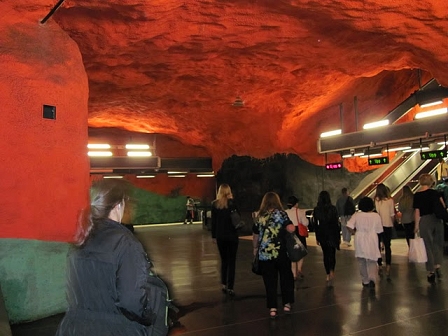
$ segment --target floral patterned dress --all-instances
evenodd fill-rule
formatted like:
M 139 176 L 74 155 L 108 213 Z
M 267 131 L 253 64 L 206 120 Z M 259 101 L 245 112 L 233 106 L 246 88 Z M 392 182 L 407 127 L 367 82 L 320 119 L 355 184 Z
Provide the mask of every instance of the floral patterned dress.
M 282 244 L 287 225 L 292 224 L 286 212 L 282 210 L 275 209 L 271 212 L 266 212 L 258 217 L 254 225 L 253 232 L 259 235 L 258 239 L 259 251 L 259 260 L 265 261 L 279 258 L 280 250 L 286 248 L 284 243 Z

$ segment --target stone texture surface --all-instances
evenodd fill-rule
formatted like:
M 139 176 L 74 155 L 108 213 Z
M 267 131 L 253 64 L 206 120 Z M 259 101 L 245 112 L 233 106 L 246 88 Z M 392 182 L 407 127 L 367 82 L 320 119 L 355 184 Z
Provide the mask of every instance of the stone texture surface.
M 439 0 L 388 0 L 356 1 L 351 0 L 293 1 L 256 0 L 250 1 L 180 1 L 113 0 L 101 2 L 67 0 L 48 22 L 59 24 L 79 46 L 89 80 L 89 127 L 116 127 L 138 132 L 167 134 L 187 145 L 201 147 L 212 156 L 217 170 L 224 159 L 234 154 L 265 158 L 276 153 L 293 153 L 314 164 L 322 165 L 325 159 L 316 152 L 316 140 L 321 132 L 339 127 L 339 104 L 344 106 L 344 130 L 356 130 L 353 97 L 358 97 L 358 123 L 362 124 L 383 117 L 418 87 L 417 68 L 422 70 L 422 84 L 433 76 L 443 85 L 448 85 L 448 57 L 446 51 L 448 25 L 446 3 Z M 50 10 L 53 2 L 46 0 L 8 0 L 23 17 L 37 19 Z M 367 170 L 365 160 L 351 160 L 344 166 L 353 171 Z M 231 105 L 238 95 L 245 102 L 241 109 Z M 18 20 L 17 15 L 5 15 L 12 27 Z

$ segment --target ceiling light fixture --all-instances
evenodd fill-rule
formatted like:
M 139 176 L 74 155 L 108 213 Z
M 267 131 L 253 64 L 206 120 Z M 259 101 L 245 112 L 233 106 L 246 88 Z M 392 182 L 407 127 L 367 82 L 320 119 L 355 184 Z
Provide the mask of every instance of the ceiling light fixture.
M 183 178 L 187 175 L 182 175 L 184 174 L 180 175 L 168 175 L 168 177 L 179 178 Z
M 237 107 L 242 107 L 244 106 L 244 102 L 241 98 L 240 96 L 237 96 L 235 100 L 232 104 L 232 106 Z
M 136 178 L 155 178 L 155 175 L 137 175 Z
M 401 151 L 409 149 L 411 149 L 411 146 L 400 146 L 402 147 L 389 148 L 382 151 L 385 152 L 390 152 Z
M 384 119 L 376 122 L 368 123 L 363 126 L 363 129 L 370 129 L 385 126 L 389 125 L 389 121 L 388 119 Z
M 86 154 L 91 157 L 109 157 L 113 155 L 111 151 L 90 151 Z
M 381 153 L 372 153 L 374 154 L 363 155 L 359 157 L 361 158 L 365 158 L 378 157 L 383 156 L 383 154 Z
M 148 157 L 152 156 L 152 153 L 149 151 L 129 151 L 128 153 L 127 151 L 127 156 L 134 157 Z
M 110 149 L 111 147 L 111 145 L 107 144 L 88 144 L 87 147 L 89 149 Z
M 185 171 L 168 171 L 167 174 L 186 174 L 189 172 Z
M 126 144 L 125 147 L 127 149 L 144 150 L 146 150 L 150 148 L 150 146 L 146 144 Z
M 111 175 L 109 176 L 103 176 L 104 179 L 122 179 L 123 177 L 124 176 L 116 175 Z
M 214 174 L 197 174 L 196 176 L 200 178 L 213 177 L 214 177 Z
M 419 104 L 421 108 L 424 108 L 437 105 L 442 104 L 443 102 L 442 100 L 439 100 L 435 101 L 423 104 Z
M 408 149 L 403 150 L 403 152 L 414 152 L 422 150 L 429 150 L 429 147 L 425 146 L 426 147 L 416 147 Z
M 353 153 L 353 154 L 351 153 L 342 155 L 342 158 L 348 158 L 355 157 L 359 157 L 364 155 L 364 152 L 360 152 L 358 153 Z
M 320 137 L 323 138 L 342 134 L 342 130 L 340 129 L 336 129 L 338 130 L 334 130 L 321 133 Z
M 416 114 L 415 117 L 415 119 L 420 119 L 434 116 L 439 115 L 446 114 L 448 109 L 448 108 L 440 108 L 442 109 L 437 109 L 425 112 L 421 112 Z

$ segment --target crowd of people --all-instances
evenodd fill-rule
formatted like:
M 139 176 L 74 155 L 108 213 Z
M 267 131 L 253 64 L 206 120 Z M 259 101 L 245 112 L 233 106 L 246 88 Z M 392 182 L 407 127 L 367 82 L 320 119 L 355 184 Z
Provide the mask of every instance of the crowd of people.
M 132 334 L 147 335 L 154 324 L 156 313 L 151 301 L 152 290 L 151 263 L 141 244 L 121 222 L 130 198 L 130 184 L 124 181 L 102 180 L 91 186 L 91 207 L 80 216 L 76 244 L 68 255 L 67 294 L 69 308 L 59 327 L 57 335 L 117 335 Z M 392 253 L 391 241 L 393 236 L 394 223 L 398 218 L 403 226 L 408 245 L 417 233 L 424 241 L 427 257 L 426 267 L 428 282 L 433 283 L 442 276 L 441 267 L 443 255 L 444 233 L 444 221 L 448 221 L 445 189 L 439 190 L 433 189 L 435 182 L 431 175 L 423 174 L 419 177 L 420 189 L 414 194 L 408 186 L 403 187 L 397 210 L 389 189 L 383 184 L 378 184 L 373 198 L 363 197 L 359 200 L 357 212 L 354 200 L 348 195 L 348 191 L 345 187 L 334 206 L 328 191 L 324 190 L 319 193 L 316 205 L 313 210 L 316 243 L 321 247 L 327 287 L 334 285 L 337 252 L 340 248 L 342 230 L 342 243 L 349 247 L 354 236 L 355 256 L 358 263 L 362 286 L 374 289 L 377 277 L 383 273 L 382 249 L 385 255 L 385 275 L 391 277 Z M 303 278 L 303 259 L 291 261 L 286 242 L 286 235 L 295 234 L 302 245 L 306 247 L 309 222 L 304 210 L 300 209 L 298 197 L 290 196 L 285 211 L 278 193 L 268 192 L 263 196 L 260 206 L 253 219 L 252 233 L 253 255 L 257 257 L 266 293 L 266 304 L 271 318 L 276 318 L 278 313 L 277 289 L 279 284 L 281 295 L 281 308 L 284 313 L 290 313 L 294 302 L 294 282 Z M 211 235 L 218 248 L 221 263 L 220 274 L 222 292 L 230 296 L 235 296 L 235 273 L 239 240 L 238 229 L 231 217 L 238 209 L 229 184 L 221 184 L 212 205 L 212 220 Z M 191 209 L 187 208 L 186 222 L 193 220 Z

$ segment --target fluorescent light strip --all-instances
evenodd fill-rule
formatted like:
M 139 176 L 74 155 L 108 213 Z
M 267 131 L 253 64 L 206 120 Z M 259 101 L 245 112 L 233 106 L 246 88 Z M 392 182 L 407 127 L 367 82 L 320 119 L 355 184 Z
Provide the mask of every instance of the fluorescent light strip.
M 91 157 L 109 157 L 113 155 L 111 151 L 90 151 L 86 154 Z
M 185 171 L 168 171 L 167 174 L 186 174 L 189 172 Z
M 321 133 L 320 137 L 323 138 L 332 136 L 336 135 L 340 135 L 342 132 L 342 130 L 340 129 L 336 129 L 338 130 L 334 130 L 326 132 Z
M 210 177 L 214 177 L 214 174 L 197 174 L 196 176 L 201 178 Z
M 363 127 L 363 129 L 370 129 L 385 126 L 389 125 L 389 120 L 387 119 L 383 120 L 381 120 L 379 121 L 366 124 Z
M 383 156 L 383 154 L 381 153 L 374 153 L 376 154 L 365 155 L 359 156 L 362 158 L 367 158 L 376 157 Z
M 383 152 L 388 152 L 386 151 L 390 152 L 401 151 L 409 149 L 411 149 L 411 146 L 401 146 L 403 147 L 390 148 L 387 150 L 383 150 Z
M 418 147 L 420 148 L 412 148 L 404 150 L 402 151 L 405 152 L 414 152 L 422 150 L 427 150 L 430 148 L 428 147 L 420 147 L 422 148 Z
M 155 175 L 137 175 L 136 178 L 155 178 Z
M 177 178 L 183 178 L 187 175 L 168 175 L 168 177 Z
M 149 151 L 128 151 L 127 154 L 127 156 L 134 157 L 148 157 L 152 156 L 152 153 Z
M 120 179 L 124 177 L 122 176 L 115 175 L 111 176 L 103 176 L 104 179 Z
M 439 100 L 440 101 L 436 101 L 424 104 L 420 104 L 421 109 L 422 108 L 438 105 L 443 103 L 443 101 Z
M 442 109 L 437 109 L 425 112 L 421 112 L 416 114 L 415 117 L 415 119 L 420 119 L 430 117 L 447 113 L 448 108 L 440 108 Z
M 87 147 L 89 149 L 109 149 L 112 147 L 108 144 L 88 144 Z
M 150 148 L 149 145 L 145 144 L 126 144 L 125 147 L 127 149 L 132 149 L 145 150 Z

